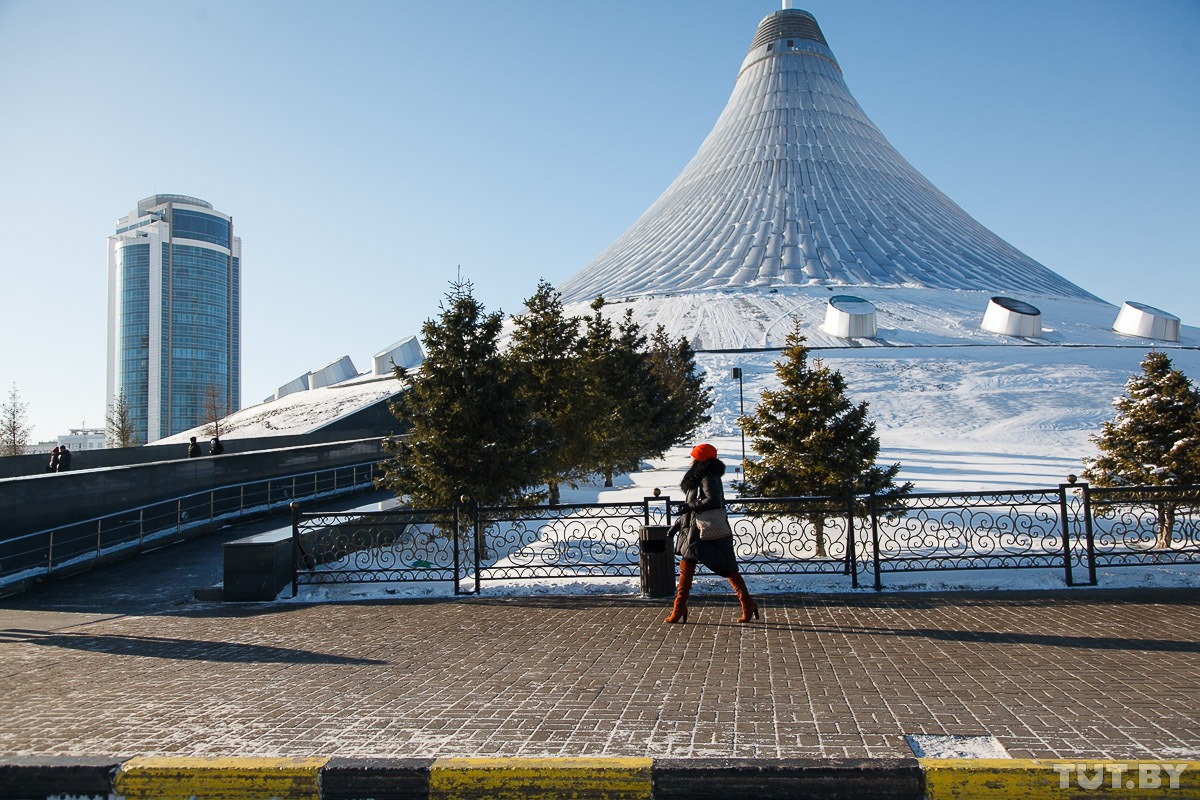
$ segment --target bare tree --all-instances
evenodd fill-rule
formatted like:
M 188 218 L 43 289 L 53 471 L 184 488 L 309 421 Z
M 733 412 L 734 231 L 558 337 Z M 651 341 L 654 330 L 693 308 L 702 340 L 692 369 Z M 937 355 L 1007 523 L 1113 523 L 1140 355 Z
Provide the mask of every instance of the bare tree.
M 122 389 L 114 400 L 108 411 L 106 431 L 106 446 L 116 448 L 129 447 L 141 444 L 136 428 L 131 418 L 131 407 Z
M 221 433 L 221 421 L 228 411 L 224 389 L 215 382 L 206 386 L 203 403 L 203 418 L 205 422 L 204 434 L 211 437 L 219 437 Z
M 0 456 L 23 455 L 28 444 L 31 429 L 26 420 L 25 413 L 28 406 L 21 402 L 15 383 L 11 387 L 8 401 L 0 409 Z

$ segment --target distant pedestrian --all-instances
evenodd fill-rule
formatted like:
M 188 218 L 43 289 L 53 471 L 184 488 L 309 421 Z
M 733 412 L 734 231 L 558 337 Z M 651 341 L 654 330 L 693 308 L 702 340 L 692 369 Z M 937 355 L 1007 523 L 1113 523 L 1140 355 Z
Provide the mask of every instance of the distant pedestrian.
M 215 436 L 210 440 L 209 447 L 209 455 L 215 456 L 223 453 L 225 448 L 217 436 Z
M 201 453 L 200 447 L 197 442 L 197 438 L 193 435 L 190 439 L 187 451 L 187 457 L 190 458 L 199 457 Z
M 64 472 L 69 470 L 71 465 L 71 453 L 65 444 L 60 446 L 56 472 Z
M 59 447 L 54 447 L 51 453 L 51 457 L 47 467 L 47 472 L 57 472 L 58 468 L 60 453 Z

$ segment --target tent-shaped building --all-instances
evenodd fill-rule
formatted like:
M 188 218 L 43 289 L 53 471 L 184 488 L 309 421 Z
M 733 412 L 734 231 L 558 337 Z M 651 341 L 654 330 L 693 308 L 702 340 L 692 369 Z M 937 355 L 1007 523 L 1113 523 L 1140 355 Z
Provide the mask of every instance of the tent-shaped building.
M 1052 298 L 1099 308 L 1110 321 L 1112 307 L 1009 244 L 978 222 L 909 164 L 865 114 L 848 88 L 837 60 L 815 18 L 806 11 L 787 7 L 762 19 L 739 70 L 729 100 L 698 151 L 675 180 L 626 232 L 559 288 L 567 304 L 586 304 L 596 297 L 637 306 L 636 317 L 691 337 L 695 345 L 712 348 L 778 344 L 780 328 L 766 330 L 771 320 L 793 307 L 797 317 L 809 316 L 814 335 L 821 336 L 829 292 L 848 290 L 880 311 L 880 326 L 903 334 L 908 322 L 920 326 L 922 315 L 942 316 L 947 300 L 961 302 L 953 293 L 979 293 L 960 305 L 963 336 L 981 336 L 978 305 L 995 296 Z M 760 341 L 722 341 L 722 315 L 757 314 L 765 321 Z M 881 295 L 863 291 L 863 287 L 909 293 L 903 313 L 892 313 Z M 688 298 L 704 294 L 704 303 Z

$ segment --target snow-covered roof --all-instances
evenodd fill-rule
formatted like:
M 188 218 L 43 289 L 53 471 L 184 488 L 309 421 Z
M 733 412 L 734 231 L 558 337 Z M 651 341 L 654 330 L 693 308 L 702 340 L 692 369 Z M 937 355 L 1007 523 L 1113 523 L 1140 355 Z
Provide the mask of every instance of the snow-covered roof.
M 402 390 L 402 386 L 394 377 L 360 376 L 336 385 L 295 392 L 276 400 L 271 400 L 243 409 L 224 418 L 221 423 L 221 439 L 251 438 L 312 433 L 345 416 L 395 396 Z M 152 442 L 155 445 L 187 442 L 191 436 L 207 439 L 204 425 Z
M 615 320 L 631 309 L 634 320 L 649 332 L 661 324 L 672 338 L 683 336 L 698 350 L 780 348 L 797 320 L 809 347 L 846 347 L 846 340 L 823 329 L 830 298 L 848 292 L 875 307 L 878 330 L 874 338 L 854 340 L 860 347 L 941 347 L 951 345 L 1023 344 L 1007 335 L 981 329 L 981 319 L 993 295 L 985 291 L 874 286 L 790 287 L 668 292 L 626 297 L 606 295 L 605 313 Z M 1142 346 L 1111 328 L 1117 307 L 1103 301 L 1026 293 L 1021 298 L 1041 312 L 1042 343 L 1056 345 Z M 1183 325 L 1178 344 L 1200 347 L 1200 329 Z M 564 308 L 568 314 L 585 317 L 592 313 L 588 303 L 571 303 Z

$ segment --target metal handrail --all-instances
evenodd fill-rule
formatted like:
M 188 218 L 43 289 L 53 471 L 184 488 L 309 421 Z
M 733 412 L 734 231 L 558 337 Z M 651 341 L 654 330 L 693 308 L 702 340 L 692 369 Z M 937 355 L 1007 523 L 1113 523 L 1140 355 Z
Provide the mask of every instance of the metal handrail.
M 246 482 L 224 484 L 205 490 L 162 500 L 21 535 L 0 541 L 0 595 L 7 587 L 97 562 L 122 551 L 139 552 L 147 543 L 182 535 L 186 532 L 288 506 L 294 501 L 354 494 L 374 487 L 379 460 L 358 463 Z M 348 471 L 350 480 L 339 480 Z

